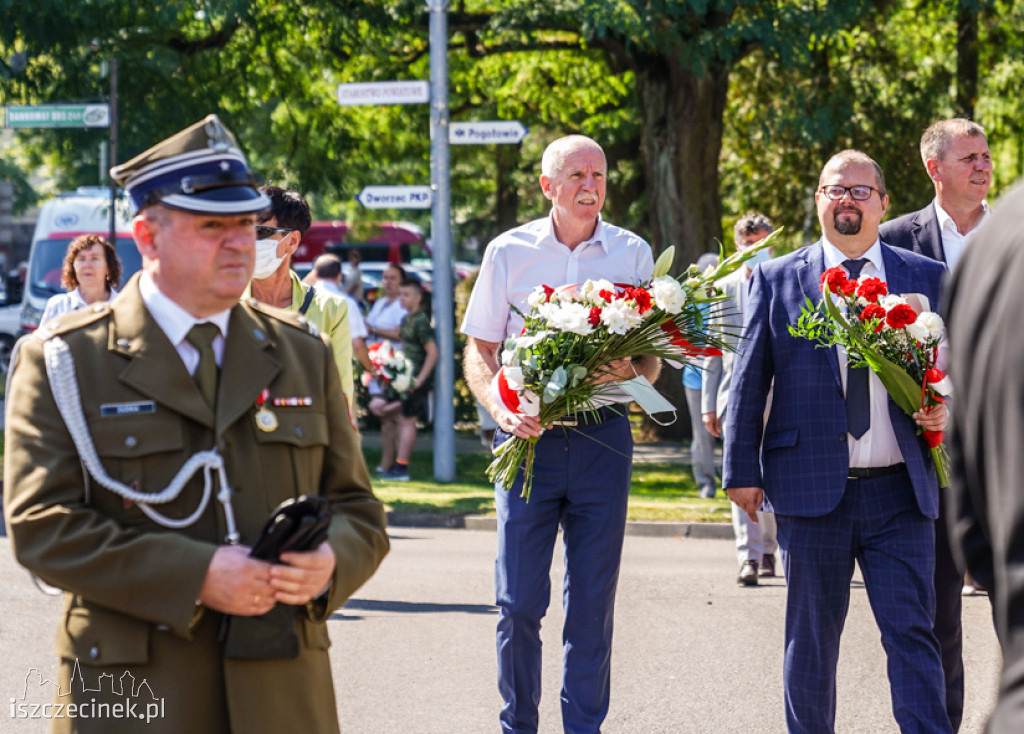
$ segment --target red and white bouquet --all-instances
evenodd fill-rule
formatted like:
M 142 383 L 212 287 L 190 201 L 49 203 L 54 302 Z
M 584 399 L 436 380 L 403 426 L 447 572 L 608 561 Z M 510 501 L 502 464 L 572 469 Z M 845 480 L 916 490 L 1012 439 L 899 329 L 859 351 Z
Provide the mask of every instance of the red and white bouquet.
M 718 265 L 701 273 L 693 265 L 679 279 L 668 274 L 675 250 L 670 247 L 657 259 L 651 281 L 635 287 L 597 279 L 556 288 L 539 284 L 528 297 L 529 313 L 521 313 L 526 321 L 521 334 L 507 338 L 501 356 L 501 366 L 492 383 L 492 392 L 499 406 L 510 412 L 537 417 L 543 427 L 574 414 L 586 417 L 626 392 L 650 413 L 675 409 L 640 376 L 628 382 L 596 381 L 611 363 L 627 357 L 655 356 L 677 365 L 719 352 L 725 346 L 725 327 L 708 327 L 710 307 L 725 298 L 713 282 L 736 270 L 750 255 L 773 244 L 771 236 L 754 247 L 721 259 Z M 533 478 L 534 447 L 538 439 L 512 437 L 495 450 L 495 457 L 487 470 L 488 478 L 510 488 L 520 470 L 525 473 L 522 494 L 528 502 Z
M 940 316 L 928 309 L 927 299 L 916 294 L 905 296 L 889 294 L 885 283 L 877 278 L 850 279 L 841 267 L 825 270 L 821 278 L 823 294 L 821 306 L 814 306 L 809 299 L 795 327 L 790 326 L 790 333 L 817 343 L 821 347 L 843 346 L 847 353 L 850 365 L 856 367 L 866 365 L 877 375 L 893 400 L 906 414 L 911 415 L 921 409 L 943 403 L 951 390 L 950 381 L 936 365 L 939 344 L 944 332 L 944 323 Z M 943 443 L 943 431 L 918 430 L 929 447 L 941 486 L 948 486 L 949 458 Z M 834 299 L 825 294 L 826 289 L 834 295 Z
M 401 350 L 394 348 L 390 341 L 384 340 L 368 347 L 368 354 L 374 369 L 373 376 L 379 377 L 384 384 L 385 391 L 398 399 L 405 399 L 414 385 L 413 364 L 404 354 Z M 367 372 L 363 374 L 364 382 L 368 383 L 372 373 Z

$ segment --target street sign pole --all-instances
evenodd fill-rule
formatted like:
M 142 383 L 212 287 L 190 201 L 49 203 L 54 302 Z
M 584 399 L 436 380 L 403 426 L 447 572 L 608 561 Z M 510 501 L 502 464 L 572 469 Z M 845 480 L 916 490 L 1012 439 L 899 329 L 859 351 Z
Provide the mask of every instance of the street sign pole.
M 449 151 L 449 116 L 447 74 L 447 12 L 448 0 L 427 0 L 429 10 L 430 86 L 431 187 L 433 191 L 431 236 L 433 267 L 433 296 L 437 343 L 439 356 L 435 371 L 434 450 L 434 479 L 439 482 L 451 482 L 455 480 L 454 347 L 454 312 L 453 269 L 451 251 Z
M 118 127 L 118 69 L 116 56 L 112 56 L 109 63 L 110 83 L 110 116 L 109 143 L 110 169 L 117 165 Z M 116 215 L 117 201 L 117 184 L 111 176 L 110 179 L 109 243 L 116 248 L 117 242 Z M 107 173 L 109 177 L 109 168 Z

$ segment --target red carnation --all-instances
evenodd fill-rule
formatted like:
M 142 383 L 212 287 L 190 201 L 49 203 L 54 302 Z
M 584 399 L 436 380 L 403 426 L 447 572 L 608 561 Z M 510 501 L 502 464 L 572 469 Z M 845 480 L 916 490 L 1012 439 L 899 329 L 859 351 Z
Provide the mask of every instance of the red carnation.
M 868 321 L 872 319 L 885 319 L 886 315 L 886 312 L 884 308 L 877 304 L 873 303 L 866 306 L 860 313 L 858 318 L 862 321 Z
M 891 328 L 896 329 L 903 328 L 916 321 L 916 314 L 911 306 L 907 304 L 898 304 L 888 311 L 886 318 L 886 324 Z
M 598 296 L 602 299 L 609 302 L 615 299 L 615 295 L 613 292 L 606 289 L 603 289 L 598 292 Z
M 943 371 L 934 367 L 929 369 L 925 373 L 925 381 L 928 383 L 937 383 L 944 379 L 946 375 Z
M 551 296 L 555 293 L 555 289 L 551 287 L 546 285 L 541 285 L 545 293 L 546 299 L 545 297 L 545 302 L 550 302 Z
M 944 433 L 941 431 L 935 431 L 926 430 L 921 433 L 929 448 L 933 449 L 939 446 L 944 439 Z
M 856 291 L 856 295 L 864 298 L 872 303 L 877 302 L 878 297 L 887 295 L 886 283 L 877 278 L 865 278 L 859 282 Z
M 823 286 L 827 282 L 832 293 L 841 294 L 848 281 L 847 275 L 843 269 L 839 267 L 834 267 L 825 271 L 822 275 L 820 280 Z
M 601 311 L 602 311 L 600 307 L 594 307 L 589 311 L 588 321 L 591 326 L 597 328 L 600 324 L 601 315 Z
M 638 307 L 640 315 L 642 314 L 651 308 L 652 300 L 648 291 L 643 288 L 628 288 L 627 293 L 628 297 L 634 300 Z

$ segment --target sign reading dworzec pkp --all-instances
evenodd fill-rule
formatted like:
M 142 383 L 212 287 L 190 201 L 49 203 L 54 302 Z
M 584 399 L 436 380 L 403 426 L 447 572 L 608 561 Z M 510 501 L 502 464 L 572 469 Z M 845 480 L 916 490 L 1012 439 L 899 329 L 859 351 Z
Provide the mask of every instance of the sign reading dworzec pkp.
M 425 209 L 431 207 L 432 201 L 432 194 L 430 186 L 368 186 L 363 188 L 356 198 L 364 207 L 372 209 L 405 208 Z

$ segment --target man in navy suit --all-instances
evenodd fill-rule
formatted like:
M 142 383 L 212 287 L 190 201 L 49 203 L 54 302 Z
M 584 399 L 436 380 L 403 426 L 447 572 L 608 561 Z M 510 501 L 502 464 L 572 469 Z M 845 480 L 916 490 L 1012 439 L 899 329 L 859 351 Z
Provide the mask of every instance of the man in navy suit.
M 865 368 L 848 369 L 844 351 L 820 348 L 789 333 L 807 299 L 821 303 L 820 275 L 829 267 L 843 267 L 851 277 L 868 276 L 883 279 L 893 294 L 921 293 L 937 305 L 944 266 L 926 258 L 880 244 L 877 229 L 888 204 L 884 177 L 876 162 L 862 152 L 849 150 L 836 154 L 823 168 L 815 196 L 823 237 L 818 243 L 755 267 L 746 306 L 745 339 L 736 360 L 726 436 L 723 485 L 730 497 L 755 521 L 758 507 L 774 510 L 788 585 L 784 666 L 786 714 L 790 733 L 833 732 L 836 707 L 836 670 L 841 632 L 847 613 L 854 562 L 858 562 L 887 655 L 894 714 L 902 732 L 949 733 L 939 646 L 932 632 L 933 611 L 934 519 L 938 513 L 938 488 L 935 472 L 916 427 L 941 431 L 948 417 L 944 406 L 908 417 L 889 399 L 879 379 Z M 762 414 L 774 379 L 773 400 L 763 429 Z
M 988 218 L 989 209 L 986 199 L 992 180 L 993 167 L 985 133 L 981 126 L 969 120 L 957 118 L 941 120 L 931 125 L 922 136 L 920 146 L 922 160 L 935 189 L 935 199 L 922 209 L 887 222 L 880 227 L 880 239 L 889 245 L 906 249 L 946 263 L 949 270 L 953 270 L 965 248 L 968 236 Z M 940 644 L 946 685 L 946 708 L 954 731 L 958 730 L 962 720 L 964 696 L 964 669 L 962 657 L 961 594 L 963 578 L 953 559 L 945 517 L 944 502 L 940 501 L 940 515 L 936 522 L 936 559 L 935 568 L 936 608 L 934 632 Z

